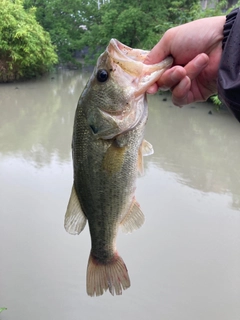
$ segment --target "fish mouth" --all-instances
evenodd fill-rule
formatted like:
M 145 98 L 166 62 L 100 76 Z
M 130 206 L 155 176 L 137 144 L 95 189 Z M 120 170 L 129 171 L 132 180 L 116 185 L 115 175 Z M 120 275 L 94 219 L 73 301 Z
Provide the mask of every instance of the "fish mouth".
M 163 72 L 170 68 L 173 62 L 173 58 L 170 56 L 166 58 L 162 61 L 156 64 L 150 65 L 144 64 L 144 61 L 147 56 L 149 51 L 138 49 L 134 49 L 127 46 L 122 43 L 116 39 L 111 39 L 107 49 L 109 56 L 111 57 L 112 63 L 118 66 L 125 72 L 132 77 L 132 85 L 136 88 L 134 93 L 135 97 L 145 93 L 149 87 L 155 83 L 160 77 Z
M 122 43 L 116 39 L 111 39 L 109 44 L 108 47 L 108 51 L 111 56 L 113 51 L 115 59 L 119 61 L 120 59 L 124 59 L 125 60 L 126 58 L 143 63 L 149 52 L 149 51 L 139 49 L 135 49 L 127 46 Z
M 99 106 L 93 111 L 89 111 L 88 118 L 88 123 L 95 137 L 101 139 L 112 139 L 118 135 L 131 130 L 140 122 L 145 123 L 147 112 L 146 93 L 147 89 L 159 79 L 162 73 L 172 65 L 173 59 L 169 57 L 157 64 L 151 65 L 147 65 L 143 63 L 149 52 L 144 50 L 131 48 L 123 44 L 119 41 L 115 39 L 111 39 L 108 46 L 102 56 L 104 62 L 108 60 L 109 65 L 114 72 L 112 75 L 112 81 L 116 83 L 120 90 L 116 90 L 115 94 L 122 94 L 126 98 L 121 100 L 125 102 L 117 108 L 114 107 L 110 104 L 106 104 L 107 108 L 103 105 Z

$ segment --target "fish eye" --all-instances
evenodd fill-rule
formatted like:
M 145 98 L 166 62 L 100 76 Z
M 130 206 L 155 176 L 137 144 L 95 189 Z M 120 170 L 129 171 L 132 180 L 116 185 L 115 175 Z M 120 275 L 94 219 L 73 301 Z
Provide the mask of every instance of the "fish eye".
M 100 82 L 105 82 L 108 78 L 108 72 L 104 69 L 100 69 L 99 71 L 98 69 L 97 76 L 97 80 Z

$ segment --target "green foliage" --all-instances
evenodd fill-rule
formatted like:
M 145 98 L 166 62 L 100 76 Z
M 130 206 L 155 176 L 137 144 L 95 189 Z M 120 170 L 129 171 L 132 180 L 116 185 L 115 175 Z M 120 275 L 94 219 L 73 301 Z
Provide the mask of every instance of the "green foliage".
M 211 2 L 211 7 L 208 7 L 203 10 L 200 0 L 127 0 L 123 1 L 115 0 L 104 1 L 88 0 L 74 0 L 70 1 L 60 0 L 25 0 L 25 7 L 28 8 L 36 7 L 36 16 L 39 23 L 50 33 L 52 41 L 56 45 L 58 54 L 61 62 L 67 62 L 72 60 L 76 50 L 80 50 L 87 47 L 88 51 L 85 61 L 93 63 L 109 42 L 110 38 L 117 38 L 118 40 L 131 47 L 146 49 L 151 49 L 159 40 L 166 30 L 175 26 L 197 19 L 209 16 L 222 15 L 227 9 L 227 0 L 216 1 L 216 3 Z
M 30 78 L 46 72 L 51 66 L 57 62 L 57 58 L 48 33 L 36 22 L 34 9 L 24 10 L 22 0 L 17 0 L 13 1 L 9 0 L 1 0 L 0 3 L 0 76 L 0 82 L 6 82 L 21 78 Z
M 93 58 L 99 55 L 99 51 L 106 47 L 111 38 L 116 38 L 125 44 L 131 47 L 146 49 L 151 49 L 159 40 L 166 30 L 175 26 L 200 18 L 208 16 L 218 15 L 222 14 L 223 2 L 217 2 L 213 8 L 203 10 L 199 0 L 178 0 L 174 1 L 166 0 L 125 0 L 124 2 L 116 0 L 112 0 L 102 5 L 98 13 L 98 19 L 89 24 L 87 31 L 83 33 L 80 43 L 81 47 L 88 46 L 93 49 L 91 52 Z M 93 1 L 89 1 L 92 7 L 94 6 Z M 93 55 L 94 49 L 96 54 Z
M 216 109 L 217 110 L 219 111 L 222 104 L 221 100 L 219 99 L 218 95 L 214 95 L 210 97 L 210 102 L 211 100 L 214 105 Z
M 111 38 L 116 38 L 127 45 L 131 47 L 148 48 L 156 42 L 158 38 L 156 37 L 157 31 L 153 29 L 158 18 L 158 13 L 161 6 L 156 0 L 147 1 L 127 0 L 123 2 L 120 2 L 116 0 L 112 0 L 109 2 L 101 6 L 98 12 L 98 19 L 97 23 L 93 23 L 88 27 L 88 31 L 83 34 L 81 41 L 82 46 L 86 46 L 89 44 L 95 44 L 95 48 L 98 47 L 102 48 L 106 46 Z
M 105 1 L 99 8 L 97 0 L 75 0 L 70 2 L 63 0 L 25 0 L 25 7 L 28 8 L 36 7 L 36 16 L 39 23 L 50 33 L 53 44 L 56 45 L 60 61 L 64 62 L 72 60 L 74 52 L 85 47 L 89 48 L 88 58 L 94 60 L 108 43 L 111 38 L 116 38 L 127 45 L 146 49 L 150 49 L 159 39 L 161 35 L 168 28 L 178 24 L 190 21 L 192 15 L 191 10 L 197 3 L 200 8 L 199 0 L 180 0 L 171 2 L 170 0 L 129 0 L 121 1 L 115 0 Z
M 36 7 L 36 15 L 38 22 L 42 25 L 45 30 L 49 32 L 53 43 L 56 47 L 60 62 L 67 62 L 72 60 L 73 53 L 81 46 L 79 42 L 84 31 L 85 20 L 84 15 L 86 15 L 85 11 L 90 15 L 90 12 L 87 11 L 88 7 L 87 1 L 75 0 L 76 1 L 54 0 L 49 1 L 47 0 L 25 0 L 25 8 L 29 8 Z M 92 19 L 89 15 L 88 19 Z
M 240 0 L 238 0 L 236 3 L 228 8 L 227 4 L 225 2 L 225 8 L 227 9 L 226 14 L 231 13 L 229 12 L 236 8 L 240 7 Z
M 5 310 L 7 310 L 7 308 L 0 308 L 0 313 Z

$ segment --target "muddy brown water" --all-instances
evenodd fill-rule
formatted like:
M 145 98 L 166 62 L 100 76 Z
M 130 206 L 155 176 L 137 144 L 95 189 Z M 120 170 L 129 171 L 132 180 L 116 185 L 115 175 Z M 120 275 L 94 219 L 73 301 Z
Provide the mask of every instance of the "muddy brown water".
M 130 235 L 119 233 L 117 241 L 118 250 L 127 265 L 131 281 L 131 288 L 123 292 L 122 296 L 112 297 L 108 292 L 98 298 L 88 298 L 85 289 L 85 277 L 90 245 L 88 227 L 78 236 L 72 236 L 66 233 L 63 227 L 63 221 L 72 183 L 71 138 L 74 114 L 78 98 L 89 76 L 75 71 L 61 71 L 35 81 L 0 86 L 0 306 L 9 308 L 0 315 L 0 320 L 38 320 L 119 319 L 208 320 L 240 320 L 240 124 L 226 111 L 217 113 L 210 104 L 192 104 L 181 109 L 174 107 L 168 94 L 149 96 L 149 119 L 146 130 L 146 139 L 154 145 L 155 154 L 145 158 L 145 174 L 138 178 L 136 196 L 146 217 L 144 227 Z

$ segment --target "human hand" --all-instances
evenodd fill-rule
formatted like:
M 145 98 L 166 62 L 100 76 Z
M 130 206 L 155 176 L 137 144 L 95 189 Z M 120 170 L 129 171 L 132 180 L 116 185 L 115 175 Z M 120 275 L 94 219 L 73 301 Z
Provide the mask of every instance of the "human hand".
M 213 94 L 217 92 L 217 79 L 218 71 L 222 50 L 223 28 L 226 18 L 225 16 L 220 16 L 196 20 L 170 29 L 165 33 L 161 39 L 151 51 L 143 63 L 150 64 L 154 64 L 160 62 L 169 55 L 173 55 L 174 63 L 173 67 L 164 72 L 156 84 L 149 88 L 148 93 L 154 93 L 159 89 L 171 89 L 173 103 L 180 106 L 197 101 L 203 101 Z

